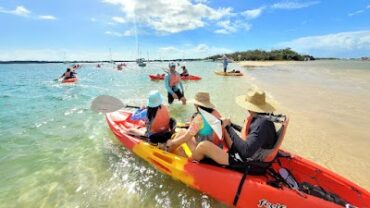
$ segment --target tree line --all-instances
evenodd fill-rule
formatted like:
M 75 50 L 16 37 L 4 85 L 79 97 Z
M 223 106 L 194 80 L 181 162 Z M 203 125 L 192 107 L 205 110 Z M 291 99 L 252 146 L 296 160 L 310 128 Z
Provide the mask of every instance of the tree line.
M 235 61 L 248 61 L 246 60 L 255 61 L 280 61 L 284 60 L 294 61 L 298 61 L 315 60 L 314 56 L 300 54 L 294 51 L 290 48 L 284 48 L 286 49 L 282 49 L 267 51 L 261 50 L 255 49 L 257 50 L 251 50 L 240 52 L 236 52 L 228 54 L 224 54 L 229 58 Z M 208 57 L 206 59 L 216 60 L 221 59 L 223 55 L 216 55 Z

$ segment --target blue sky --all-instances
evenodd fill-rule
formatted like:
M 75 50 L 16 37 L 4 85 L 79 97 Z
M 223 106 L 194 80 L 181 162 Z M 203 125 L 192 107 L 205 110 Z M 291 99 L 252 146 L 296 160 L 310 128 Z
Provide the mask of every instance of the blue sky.
M 263 49 L 267 50 L 290 47 L 299 52 L 321 57 L 353 57 L 370 56 L 370 1 L 366 0 L 341 1 L 333 0 L 311 0 L 307 1 L 299 0 L 264 1 L 258 0 L 214 0 L 62 0 L 58 1 L 36 0 L 0 0 L 0 60 L 96 60 L 109 59 L 111 48 L 113 59 L 134 59 L 139 56 L 153 58 L 190 58 L 205 57 L 210 55 L 252 49 Z

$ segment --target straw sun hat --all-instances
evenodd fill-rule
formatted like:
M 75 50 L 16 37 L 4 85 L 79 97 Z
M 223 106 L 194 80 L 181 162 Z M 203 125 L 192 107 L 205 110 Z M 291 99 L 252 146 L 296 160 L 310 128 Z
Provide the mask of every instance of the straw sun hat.
M 214 109 L 215 107 L 216 106 L 211 103 L 209 93 L 205 92 L 198 92 L 195 96 L 194 104 L 208 108 L 210 108 Z
M 269 113 L 275 111 L 275 104 L 274 104 L 270 101 L 266 100 L 266 96 L 264 91 L 257 88 L 253 88 L 248 90 L 246 95 L 244 95 L 236 97 L 236 103 L 240 106 L 248 110 L 259 113 Z

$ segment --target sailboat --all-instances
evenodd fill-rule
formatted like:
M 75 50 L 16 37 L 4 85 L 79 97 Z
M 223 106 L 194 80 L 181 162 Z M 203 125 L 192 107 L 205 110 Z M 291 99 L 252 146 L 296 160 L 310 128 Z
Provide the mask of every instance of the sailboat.
M 136 64 L 137 63 L 139 67 L 145 67 L 146 66 L 145 59 L 143 58 L 139 58 L 136 60 Z M 138 57 L 140 57 L 140 55 L 139 44 L 137 40 L 137 45 Z
M 139 58 L 136 60 L 136 64 L 137 63 L 139 67 L 145 67 L 146 66 L 145 59 L 143 58 Z

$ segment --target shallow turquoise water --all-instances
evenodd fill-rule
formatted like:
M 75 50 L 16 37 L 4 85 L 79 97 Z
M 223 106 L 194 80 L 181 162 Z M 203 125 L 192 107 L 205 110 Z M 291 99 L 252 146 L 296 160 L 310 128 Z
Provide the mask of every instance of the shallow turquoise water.
M 107 65 L 100 69 L 95 68 L 95 65 L 85 65 L 78 70 L 79 82 L 75 84 L 59 84 L 53 80 L 62 74 L 66 66 L 62 64 L 22 64 L 0 65 L 0 74 L 2 78 L 0 82 L 0 144 L 0 205 L 7 207 L 99 207 L 104 206 L 137 207 L 219 207 L 223 205 L 169 177 L 158 172 L 145 162 L 137 158 L 123 148 L 110 131 L 103 116 L 89 110 L 90 103 L 97 95 L 108 94 L 121 98 L 127 104 L 142 104 L 148 92 L 153 89 L 159 89 L 165 96 L 163 82 L 150 82 L 147 74 L 162 73 L 161 67 L 167 64 L 151 63 L 147 68 L 139 69 L 132 63 L 122 72 L 116 71 Z M 195 74 L 210 78 L 202 81 L 185 83 L 186 96 L 192 98 L 197 90 L 207 90 L 214 94 L 219 90 L 221 85 L 227 88 L 231 86 L 246 88 L 240 83 L 246 83 L 243 78 L 231 79 L 217 76 L 212 73 L 219 65 L 215 63 L 203 62 L 193 62 L 186 65 Z M 172 114 L 182 121 L 193 113 L 192 105 L 183 106 L 178 103 L 171 107 Z M 228 98 L 232 104 L 234 93 L 214 99 L 216 104 L 224 105 L 223 100 Z
M 135 63 L 129 63 L 127 68 L 120 73 L 107 64 L 101 70 L 87 64 L 78 70 L 79 82 L 75 84 L 60 84 L 52 81 L 64 72 L 66 66 L 62 64 L 20 64 L 0 65 L 0 188 L 0 207 L 223 207 L 224 205 L 201 193 L 193 190 L 167 176 L 160 173 L 146 163 L 123 148 L 110 131 L 103 116 L 93 112 L 89 109 L 91 101 L 98 95 L 105 94 L 116 96 L 126 103 L 139 105 L 144 103 L 146 95 L 151 89 L 157 89 L 165 96 L 163 82 L 153 82 L 148 79 L 149 74 L 163 73 L 160 67 L 165 67 L 168 63 L 151 63 L 145 68 L 137 68 Z M 207 62 L 190 62 L 186 64 L 191 73 L 204 77 L 200 82 L 185 82 L 186 97 L 191 100 L 197 91 L 210 91 L 212 101 L 218 108 L 222 115 L 231 117 L 234 122 L 241 123 L 244 116 L 243 110 L 234 103 L 235 97 L 244 93 L 252 84 L 261 87 L 280 103 L 279 110 L 290 115 L 291 121 L 283 146 L 287 149 L 324 165 L 366 188 L 370 187 L 366 173 L 370 171 L 368 148 L 370 144 L 368 129 L 370 114 L 365 107 L 370 105 L 370 63 L 327 61 L 318 61 L 291 65 L 250 69 L 242 69 L 234 64 L 230 67 L 248 73 L 243 77 L 225 77 L 217 76 L 212 72 L 222 67 L 219 63 Z M 185 120 L 192 115 L 194 108 L 191 104 L 185 106 L 175 103 L 170 107 L 171 115 L 180 120 Z

